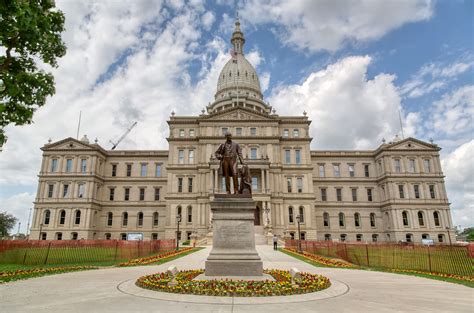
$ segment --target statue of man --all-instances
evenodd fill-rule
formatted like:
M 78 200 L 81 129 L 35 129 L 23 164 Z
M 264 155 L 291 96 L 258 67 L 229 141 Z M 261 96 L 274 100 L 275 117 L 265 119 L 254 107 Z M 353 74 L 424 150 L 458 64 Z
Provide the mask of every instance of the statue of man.
M 216 158 L 220 161 L 220 168 L 225 178 L 226 190 L 227 194 L 231 194 L 230 185 L 230 176 L 233 180 L 234 194 L 238 194 L 238 182 L 237 157 L 241 164 L 245 164 L 243 160 L 241 148 L 237 143 L 232 141 L 232 136 L 230 132 L 225 133 L 226 143 L 221 144 L 215 153 Z

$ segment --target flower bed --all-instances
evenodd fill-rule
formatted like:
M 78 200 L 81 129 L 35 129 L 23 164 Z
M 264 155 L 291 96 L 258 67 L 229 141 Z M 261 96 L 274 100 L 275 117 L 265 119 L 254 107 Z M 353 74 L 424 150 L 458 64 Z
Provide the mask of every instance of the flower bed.
M 175 250 L 168 251 L 160 254 L 147 257 L 133 259 L 129 261 L 122 263 L 118 264 L 118 266 L 134 266 L 151 264 L 157 262 L 162 259 L 174 256 L 179 255 L 192 249 L 193 248 L 184 248 L 177 251 Z
M 176 279 L 177 284 L 174 286 L 168 286 L 170 280 L 166 273 L 158 273 L 141 277 L 136 281 L 136 285 L 143 288 L 158 291 L 174 293 L 214 296 L 262 297 L 263 296 L 279 296 L 308 293 L 322 290 L 328 288 L 331 284 L 328 278 L 320 275 L 316 275 L 308 273 L 301 273 L 302 278 L 297 286 L 292 286 L 290 272 L 282 270 L 264 270 L 264 273 L 268 274 L 274 277 L 276 281 L 264 280 L 266 281 L 255 281 L 233 280 L 228 279 L 222 280 L 192 280 L 205 271 L 201 269 L 199 270 L 193 270 L 181 271 L 177 274 Z
M 463 281 L 474 282 L 474 276 L 464 276 L 452 274 L 448 274 L 432 272 L 419 271 L 415 270 L 397 269 L 392 269 L 389 271 L 396 272 L 414 274 L 419 274 L 424 275 L 437 277 L 450 278 Z
M 72 267 L 60 267 L 40 268 L 24 270 L 6 271 L 0 272 L 0 283 L 35 277 L 41 276 L 49 274 L 55 274 L 76 271 L 93 269 L 97 269 L 99 267 L 89 266 L 76 266 Z
M 356 266 L 350 263 L 346 262 L 342 260 L 333 259 L 321 256 L 306 252 L 300 253 L 295 250 L 296 249 L 290 248 L 285 248 L 283 249 L 287 251 L 297 255 L 302 256 L 315 262 L 323 265 L 331 267 L 348 268 L 355 268 Z

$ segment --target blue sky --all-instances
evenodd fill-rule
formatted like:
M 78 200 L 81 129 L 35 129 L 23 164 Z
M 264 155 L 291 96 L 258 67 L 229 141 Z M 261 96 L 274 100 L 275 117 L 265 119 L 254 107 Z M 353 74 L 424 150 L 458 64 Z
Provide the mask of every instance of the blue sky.
M 66 31 L 63 36 L 69 51 L 54 71 L 57 92 L 45 106 L 37 111 L 32 125 L 7 128 L 9 141 L 0 156 L 0 208 L 19 216 L 25 233 L 29 208 L 34 200 L 41 157 L 40 147 L 50 138 L 54 141 L 75 136 L 79 111 L 83 111 L 81 133 L 109 149 L 108 141 L 117 137 L 136 119 L 139 124 L 121 145 L 121 149 L 167 149 L 167 119 L 171 111 L 184 115 L 196 115 L 213 99 L 219 71 L 228 59 L 235 12 L 239 11 L 246 42 L 245 48 L 246 56 L 257 69 L 266 99 L 283 115 L 301 114 L 306 110 L 312 122 L 313 149 L 374 149 L 385 139 L 390 140 L 400 133 L 398 111 L 402 116 L 405 135 L 428 141 L 430 137 L 443 148 L 441 154 L 454 225 L 474 226 L 474 171 L 472 162 L 474 149 L 472 118 L 474 106 L 473 65 L 473 1 L 344 1 L 267 0 L 257 1 L 163 1 L 143 0 L 130 2 L 108 1 L 57 1 L 57 6 L 66 14 Z

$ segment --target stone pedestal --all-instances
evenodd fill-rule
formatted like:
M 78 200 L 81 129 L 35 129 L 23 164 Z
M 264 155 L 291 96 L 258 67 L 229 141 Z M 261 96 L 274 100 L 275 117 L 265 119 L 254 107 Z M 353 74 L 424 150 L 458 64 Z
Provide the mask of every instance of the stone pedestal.
M 216 194 L 214 200 L 210 203 L 213 216 L 213 247 L 206 261 L 205 268 L 205 276 L 263 276 L 263 264 L 255 248 L 254 220 L 255 204 L 250 195 L 220 195 Z

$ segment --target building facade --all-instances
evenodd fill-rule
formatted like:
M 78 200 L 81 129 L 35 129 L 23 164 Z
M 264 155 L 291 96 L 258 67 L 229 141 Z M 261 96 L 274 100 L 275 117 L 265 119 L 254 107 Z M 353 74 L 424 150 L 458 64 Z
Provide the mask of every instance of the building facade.
M 301 116 L 279 116 L 263 98 L 257 73 L 244 54 L 245 39 L 237 20 L 231 40 L 234 53 L 220 73 L 214 101 L 198 116 L 176 116 L 173 112 L 169 119 L 169 150 L 158 151 L 106 150 L 96 143 L 91 144 L 86 137 L 79 141 L 71 138 L 47 144 L 42 148 L 43 154 L 30 238 L 47 240 L 86 239 L 126 239 L 129 233 L 141 233 L 144 239 L 176 238 L 178 219 L 180 215 L 180 239 L 185 240 L 195 235 L 200 239 L 212 235 L 212 217 L 210 211 L 210 202 L 216 193 L 224 192 L 224 178 L 218 173 L 219 163 L 213 155 L 228 130 L 241 147 L 252 176 L 253 198 L 256 202 L 255 225 L 258 232 L 289 238 L 298 236 L 297 228 L 299 222 L 302 239 L 323 240 L 419 242 L 424 238 L 445 244 L 451 235 L 452 222 L 437 145 L 412 138 L 385 143 L 371 151 L 329 151 L 311 150 L 310 121 L 304 112 Z

